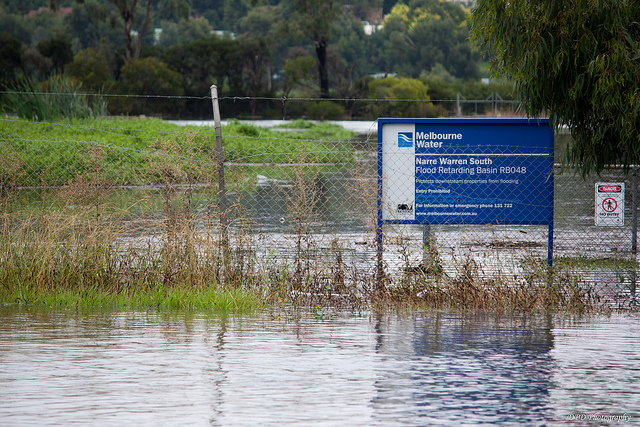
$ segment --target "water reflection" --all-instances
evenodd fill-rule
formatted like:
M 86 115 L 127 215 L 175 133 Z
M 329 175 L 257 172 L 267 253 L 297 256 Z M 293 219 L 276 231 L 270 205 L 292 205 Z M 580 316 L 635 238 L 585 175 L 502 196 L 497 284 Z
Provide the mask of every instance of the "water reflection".
M 400 414 L 387 408 L 404 402 L 401 417 L 419 418 L 419 425 L 455 424 L 468 423 L 473 425 L 484 423 L 523 425 L 545 424 L 552 416 L 552 410 L 548 404 L 548 394 L 555 363 L 549 353 L 553 345 L 550 318 L 518 318 L 496 319 L 481 315 L 465 316 L 437 313 L 432 315 L 415 317 L 412 323 L 384 322 L 377 347 L 385 361 L 378 373 L 376 404 L 382 409 L 380 418 L 387 423 Z
M 640 320 L 636 317 L 614 317 L 610 318 L 583 319 L 558 325 L 554 331 L 556 339 L 551 354 L 557 366 L 553 376 L 553 387 L 550 392 L 550 404 L 557 408 L 558 418 L 571 420 L 574 425 L 640 425 L 640 348 Z
M 569 321 L 549 316 L 521 318 L 443 313 L 417 313 L 398 315 L 386 312 L 363 315 L 316 312 L 301 313 L 284 311 L 237 316 L 182 312 L 109 312 L 41 311 L 0 306 L 0 419 L 3 425 L 243 425 L 474 425 L 481 424 L 518 425 L 603 425 L 602 421 L 569 420 L 571 414 L 627 414 L 631 424 L 639 419 L 637 412 L 640 394 L 635 385 L 640 381 L 638 319 L 621 317 Z

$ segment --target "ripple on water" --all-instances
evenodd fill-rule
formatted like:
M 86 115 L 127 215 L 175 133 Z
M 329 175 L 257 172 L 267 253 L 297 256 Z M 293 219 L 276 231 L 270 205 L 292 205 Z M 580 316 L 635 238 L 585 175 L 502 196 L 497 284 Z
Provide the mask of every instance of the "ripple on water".
M 347 313 L 286 312 L 231 316 L 202 313 L 89 312 L 43 311 L 0 306 L 0 418 L 4 425 L 215 425 L 226 426 L 249 425 L 565 425 L 572 414 L 627 414 L 636 420 L 640 394 L 634 384 L 640 383 L 637 318 L 626 317 L 595 318 L 570 321 L 552 317 L 501 317 L 439 313 L 374 313 L 360 316 Z M 583 420 L 574 425 L 590 424 Z

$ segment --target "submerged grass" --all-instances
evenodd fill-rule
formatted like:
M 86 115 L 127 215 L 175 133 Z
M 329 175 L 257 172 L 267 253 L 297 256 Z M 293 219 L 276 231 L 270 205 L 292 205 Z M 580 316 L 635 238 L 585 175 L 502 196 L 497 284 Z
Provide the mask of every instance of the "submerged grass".
M 636 259 L 610 258 L 598 258 L 576 257 L 559 257 L 553 260 L 555 265 L 578 268 L 590 268 L 594 269 L 601 268 L 606 268 L 616 270 L 625 270 L 638 269 L 640 265 Z
M 259 241 L 239 226 L 233 229 L 230 251 L 223 251 L 220 237 L 215 228 L 204 232 L 194 227 L 193 217 L 184 210 L 167 211 L 157 225 L 160 234 L 152 238 L 128 239 L 120 223 L 89 212 L 70 214 L 45 215 L 25 221 L 5 212 L 0 218 L 0 303 L 53 307 L 96 307 L 120 309 L 252 310 L 267 307 L 278 307 L 283 300 L 293 307 L 331 307 L 361 311 L 375 306 L 435 309 L 476 310 L 498 312 L 543 312 L 550 311 L 579 313 L 604 312 L 610 309 L 591 284 L 584 281 L 568 267 L 558 267 L 551 270 L 542 262 L 532 261 L 523 277 L 497 275 L 489 278 L 480 273 L 472 258 L 460 263 L 455 274 L 447 274 L 440 267 L 437 251 L 433 250 L 423 269 L 406 270 L 398 276 L 387 275 L 382 289 L 367 267 L 349 262 L 344 255 L 344 244 L 336 237 L 322 255 L 312 250 L 313 242 L 306 224 L 298 223 L 292 231 L 296 248 L 292 259 L 269 255 L 257 256 Z
M 41 209 L 21 209 L 17 189 L 9 185 L 0 195 L 0 302 L 51 307 L 106 307 L 119 308 L 247 310 L 277 305 L 284 300 L 292 306 L 331 307 L 361 310 L 375 306 L 521 312 L 555 311 L 584 313 L 607 311 L 609 307 L 592 283 L 584 281 L 573 266 L 560 264 L 550 270 L 541 259 L 530 258 L 523 261 L 523 274 L 516 276 L 497 273 L 490 278 L 480 271 L 472 258 L 461 260 L 454 271 L 444 271 L 437 245 L 433 241 L 419 268 L 407 268 L 411 255 L 405 239 L 398 239 L 397 251 L 407 258 L 407 266 L 399 272 L 389 272 L 380 283 L 372 272 L 371 265 L 346 257 L 348 243 L 335 235 L 328 246 L 315 240 L 319 211 L 323 206 L 314 177 L 319 169 L 315 166 L 304 166 L 306 153 L 300 151 L 289 171 L 286 200 L 291 229 L 287 238 L 292 244 L 292 257 L 264 250 L 266 243 L 242 210 L 239 200 L 229 197 L 229 246 L 224 244 L 217 208 L 218 191 L 214 183 L 195 204 L 191 187 L 180 187 L 176 178 L 184 173 L 182 166 L 165 159 L 154 165 L 161 179 L 162 205 L 152 212 L 138 211 L 141 202 L 135 199 L 129 207 L 111 204 L 108 186 L 102 185 L 99 160 L 88 177 L 55 190 L 43 190 Z M 372 197 L 364 187 L 367 181 L 355 179 L 353 188 L 364 200 Z M 370 222 L 372 211 L 355 212 L 365 223 Z M 46 200 L 57 197 L 61 201 L 54 209 Z M 163 149 L 170 153 L 176 147 L 168 142 Z
M 413 307 L 426 306 L 433 308 L 463 310 L 475 310 L 495 312 L 542 312 L 597 313 L 610 312 L 613 308 L 598 293 L 594 284 L 581 279 L 580 275 L 568 268 L 548 268 L 541 265 L 522 277 L 500 275 L 487 277 L 477 271 L 477 267 L 473 259 L 468 259 L 458 267 L 457 275 L 450 277 L 440 274 L 431 274 L 423 273 L 406 276 L 390 288 L 389 299 L 393 304 L 406 304 Z

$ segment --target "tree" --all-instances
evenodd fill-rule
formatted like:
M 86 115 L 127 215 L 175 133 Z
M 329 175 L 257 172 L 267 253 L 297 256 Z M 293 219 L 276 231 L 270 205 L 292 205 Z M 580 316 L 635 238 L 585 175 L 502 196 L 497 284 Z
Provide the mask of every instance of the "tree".
M 529 116 L 533 117 L 548 113 L 555 128 L 568 127 L 575 142 L 568 149 L 566 160 L 570 165 L 578 167 L 583 176 L 593 172 L 599 173 L 606 165 L 622 164 L 628 172 L 629 165 L 640 163 L 640 2 L 621 0 L 596 1 L 582 0 L 532 0 L 526 1 L 478 0 L 472 15 L 472 33 L 475 40 L 490 52 L 493 72 L 514 78 L 518 94 Z
M 378 70 L 369 66 L 374 62 L 368 60 L 368 53 L 375 51 L 372 47 L 371 38 L 365 35 L 363 26 L 361 21 L 348 14 L 344 14 L 338 21 L 338 25 L 334 25 L 332 31 L 332 38 L 336 41 L 328 48 L 328 65 L 335 96 L 341 99 L 347 118 L 352 118 L 360 108 L 364 108 L 366 103 L 355 100 L 366 97 L 368 90 L 366 81 L 363 77 Z
M 388 78 L 373 80 L 368 83 L 369 94 L 369 98 L 376 99 L 388 99 L 394 101 L 384 102 L 378 102 L 373 109 L 373 117 L 433 117 L 435 111 L 431 102 L 429 102 L 428 89 L 425 83 L 414 79 L 404 78 L 386 77 Z
M 237 40 L 219 38 L 215 35 L 183 45 L 176 45 L 169 48 L 163 56 L 165 63 L 184 78 L 184 85 L 187 95 L 194 96 L 202 96 L 209 93 L 210 84 L 217 84 L 219 96 L 243 95 L 250 92 L 252 97 L 260 94 L 264 87 L 268 66 L 271 60 L 268 50 L 264 46 L 264 40 L 245 38 Z M 187 104 L 192 114 L 203 115 L 206 109 L 210 115 L 211 104 L 205 105 L 200 102 L 196 105 L 189 100 Z M 233 103 L 230 108 L 237 104 Z M 205 110 L 200 107 L 204 105 Z
M 0 27 L 2 31 L 10 34 L 21 42 L 30 45 L 32 38 L 32 34 L 34 30 L 32 23 L 21 16 L 17 14 L 13 14 L 7 13 L 5 9 L 0 5 Z
M 436 0 L 411 0 L 408 4 L 400 3 L 396 4 L 386 18 L 383 31 L 384 43 L 381 54 L 381 69 L 388 70 L 416 78 L 424 71 L 429 71 L 439 63 L 452 75 L 459 78 L 479 78 L 478 53 L 473 51 L 468 40 L 468 31 L 466 23 L 467 14 L 463 8 L 455 3 Z
M 334 22 L 341 14 L 340 2 L 333 0 L 329 1 L 323 0 L 294 0 L 295 11 L 292 18 L 301 32 L 313 39 L 318 62 L 318 74 L 319 78 L 320 94 L 322 98 L 329 98 L 329 80 L 327 62 L 327 49 L 331 27 Z
M 22 45 L 18 39 L 14 38 L 11 34 L 4 32 L 0 32 L 0 58 L 3 58 L 0 62 L 0 90 L 4 90 L 12 85 L 22 70 Z
M 96 46 L 107 41 L 114 45 L 121 43 L 121 37 L 120 30 L 115 26 L 118 18 L 118 13 L 107 5 L 108 3 L 95 0 L 82 0 L 83 2 L 79 3 L 80 0 L 74 3 L 71 13 L 64 17 L 64 23 L 68 32 L 74 39 L 75 44 L 82 49 Z
M 338 80 L 346 78 L 351 81 L 366 74 L 372 73 L 378 70 L 374 68 L 369 68 L 369 62 L 367 56 L 373 50 L 369 41 L 370 37 L 365 35 L 362 21 L 353 17 L 348 14 L 343 14 L 337 21 L 338 25 L 334 25 L 332 29 L 332 40 L 336 40 L 332 44 L 336 49 L 340 58 L 345 66 L 337 75 L 330 70 L 332 77 L 332 84 L 339 84 Z
M 148 57 L 130 61 L 121 69 L 120 93 L 141 96 L 149 95 L 149 98 L 117 98 L 110 101 L 110 109 L 116 109 L 119 113 L 138 114 L 177 114 L 182 108 L 185 100 L 180 97 L 184 94 L 182 75 L 170 69 L 166 65 L 155 58 Z
M 205 17 L 200 17 L 191 19 L 183 19 L 178 22 L 162 21 L 162 31 L 157 45 L 161 48 L 165 49 L 174 45 L 184 45 L 209 36 L 213 29 Z
M 240 40 L 240 45 L 243 55 L 243 61 L 242 76 L 245 83 L 245 91 L 249 97 L 251 97 L 250 103 L 251 115 L 255 117 L 257 105 L 256 97 L 265 93 L 265 89 L 269 86 L 266 83 L 269 75 L 268 70 L 270 70 L 269 64 L 271 63 L 272 59 L 268 48 L 266 39 L 261 37 L 249 38 Z
M 139 58 L 142 41 L 143 38 L 146 33 L 150 19 L 150 13 L 153 0 L 147 0 L 145 16 L 141 28 L 138 32 L 137 42 L 135 52 L 133 51 L 132 32 L 135 21 L 135 11 L 138 1 L 139 0 L 130 0 L 130 5 L 127 0 L 107 0 L 111 3 L 115 5 L 118 10 L 123 21 L 124 26 L 126 54 L 127 61 Z
M 51 72 L 58 74 L 63 72 L 65 65 L 73 60 L 73 54 L 71 46 L 71 42 L 67 34 L 59 34 L 51 38 L 40 41 L 37 45 L 37 49 L 44 57 L 49 58 L 52 62 Z
M 301 55 L 287 59 L 285 65 L 284 65 L 285 79 L 283 90 L 283 96 L 287 98 L 296 85 L 304 83 L 306 81 L 310 80 L 311 76 L 311 71 L 315 62 L 310 55 Z
M 235 89 L 242 85 L 242 54 L 237 55 L 241 48 L 238 40 L 221 39 L 216 36 L 211 36 L 183 45 L 173 46 L 166 51 L 163 57 L 169 67 L 183 76 L 188 95 L 200 96 L 209 93 L 210 84 L 217 84 L 219 95 L 226 94 L 227 87 Z M 240 95 L 236 91 L 233 95 Z
M 82 84 L 82 87 L 86 90 L 95 91 L 104 90 L 111 80 L 111 74 L 109 64 L 105 55 L 98 50 L 92 48 L 88 48 L 76 54 L 73 61 L 65 66 L 65 75 L 71 77 Z

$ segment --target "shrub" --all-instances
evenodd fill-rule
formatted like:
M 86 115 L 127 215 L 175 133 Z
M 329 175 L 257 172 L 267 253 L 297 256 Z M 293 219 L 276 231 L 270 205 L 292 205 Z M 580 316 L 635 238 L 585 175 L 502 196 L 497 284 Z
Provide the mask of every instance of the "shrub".
M 346 114 L 345 108 L 342 106 L 333 102 L 327 101 L 318 101 L 310 104 L 306 111 L 308 117 L 312 119 L 321 120 L 337 120 L 344 119 Z
M 88 48 L 77 53 L 73 61 L 65 66 L 65 75 L 70 77 L 81 83 L 86 90 L 95 91 L 105 89 L 111 81 L 111 75 L 108 62 L 106 56 L 102 53 L 92 48 Z
M 369 83 L 369 98 L 390 100 L 392 101 L 378 101 L 372 107 L 372 112 L 374 117 L 434 117 L 436 113 L 432 103 L 427 101 L 429 101 L 428 88 L 426 84 L 416 79 L 404 78 L 386 77 L 385 79 L 373 80 Z
M 121 68 L 121 79 L 117 90 L 122 94 L 135 95 L 135 97 L 118 97 L 111 100 L 108 108 L 112 114 L 151 115 L 174 115 L 179 113 L 183 106 L 184 99 L 176 98 L 184 95 L 183 79 L 180 74 L 169 69 L 167 65 L 152 57 L 132 60 Z

